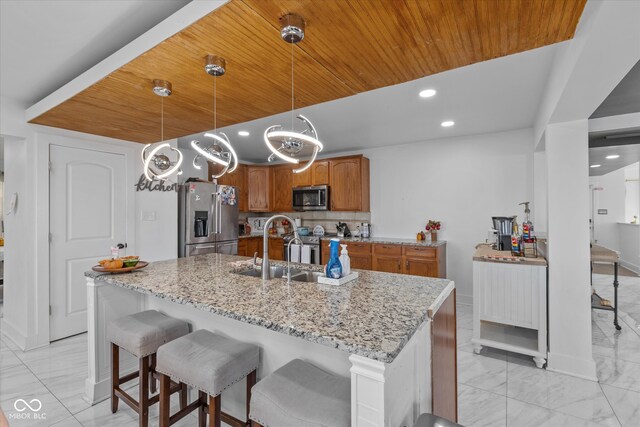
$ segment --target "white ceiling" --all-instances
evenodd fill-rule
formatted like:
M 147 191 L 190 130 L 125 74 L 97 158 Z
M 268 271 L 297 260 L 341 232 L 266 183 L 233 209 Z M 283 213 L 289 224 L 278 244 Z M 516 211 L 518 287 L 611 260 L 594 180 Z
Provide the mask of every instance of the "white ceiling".
M 190 0 L 54 0 L 32 0 L 26 1 L 0 0 L 0 95 L 16 100 L 26 108 L 40 100 L 124 46 L 187 4 Z
M 640 60 L 627 74 L 614 89 L 611 93 L 596 110 L 590 118 L 598 118 L 640 112 Z
M 532 127 L 557 47 L 554 45 L 480 63 L 430 76 L 420 79 L 297 110 L 313 122 L 325 147 L 324 155 L 363 149 L 457 136 L 488 133 Z M 290 128 L 291 119 L 290 112 L 220 129 L 229 136 L 242 161 L 261 163 L 265 161 L 269 153 L 262 139 L 265 127 L 281 123 Z M 438 90 L 433 98 L 420 98 L 417 93 L 426 87 Z M 180 139 L 180 146 L 186 146 L 191 139 L 203 139 L 201 133 Z M 439 125 L 444 119 L 457 122 L 453 127 L 444 128 Z M 247 130 L 252 134 L 248 137 L 241 137 L 236 134 L 240 130 Z M 224 110 L 225 105 L 218 103 L 218 111 Z

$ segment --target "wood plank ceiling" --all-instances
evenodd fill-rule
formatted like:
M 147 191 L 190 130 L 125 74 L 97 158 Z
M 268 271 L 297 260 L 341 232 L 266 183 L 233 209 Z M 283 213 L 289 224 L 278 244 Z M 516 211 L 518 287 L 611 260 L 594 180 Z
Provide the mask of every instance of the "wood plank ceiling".
M 33 119 L 33 123 L 144 143 L 160 141 L 161 98 L 151 92 L 153 78 L 169 80 L 173 86 L 173 94 L 164 100 L 164 137 L 169 139 L 213 129 L 213 78 L 204 72 L 204 58 L 209 53 L 226 58 L 228 72 L 217 80 L 218 128 L 291 110 L 291 47 L 279 37 L 279 18 L 290 11 L 299 14 L 306 19 L 306 38 L 292 48 L 295 59 L 295 106 L 304 107 L 411 80 L 463 66 L 544 46 L 572 38 L 586 0 L 233 0 L 226 4 L 76 95 Z

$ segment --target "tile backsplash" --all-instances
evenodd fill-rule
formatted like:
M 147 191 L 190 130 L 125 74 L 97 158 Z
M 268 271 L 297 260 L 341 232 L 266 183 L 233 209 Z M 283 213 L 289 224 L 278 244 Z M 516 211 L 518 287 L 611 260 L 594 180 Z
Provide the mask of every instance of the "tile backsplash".
M 336 226 L 336 222 L 343 222 L 347 224 L 352 233 L 355 231 L 357 226 L 364 222 L 371 223 L 371 214 L 368 212 L 347 212 L 325 211 L 309 212 L 283 212 L 281 213 L 294 219 L 299 217 L 303 226 L 309 227 L 311 232 L 316 225 L 320 225 L 324 227 L 326 233 L 337 233 Z M 247 217 L 269 217 L 276 214 L 280 214 L 280 212 L 268 213 L 262 213 L 240 212 L 239 217 L 240 221 L 244 221 Z

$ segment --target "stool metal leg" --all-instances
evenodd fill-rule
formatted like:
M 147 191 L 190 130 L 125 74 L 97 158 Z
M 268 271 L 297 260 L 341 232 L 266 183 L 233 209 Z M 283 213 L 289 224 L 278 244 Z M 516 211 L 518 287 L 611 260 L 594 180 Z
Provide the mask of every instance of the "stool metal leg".
M 111 342 L 111 412 L 114 413 L 118 410 L 118 404 L 119 400 L 115 393 L 115 389 L 119 387 L 119 347 Z
M 138 402 L 139 422 L 140 427 L 148 427 L 149 403 L 149 356 L 146 356 L 140 359 L 139 376 L 139 398 Z
M 159 420 L 159 427 L 169 427 L 170 413 L 170 378 L 162 373 L 160 376 L 160 394 L 159 409 L 160 413 Z
M 619 284 L 618 279 L 618 270 L 619 266 L 617 261 L 614 264 L 614 283 L 613 281 L 614 289 L 614 323 L 615 327 L 617 330 L 621 330 L 621 327 L 618 322 L 618 288 Z
M 219 395 L 214 397 L 209 395 L 209 427 L 221 427 L 221 395 Z

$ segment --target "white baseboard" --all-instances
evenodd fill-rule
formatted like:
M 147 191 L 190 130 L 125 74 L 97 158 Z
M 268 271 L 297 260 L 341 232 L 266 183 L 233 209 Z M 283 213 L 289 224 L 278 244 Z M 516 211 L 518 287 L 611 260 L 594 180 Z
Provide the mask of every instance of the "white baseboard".
M 456 297 L 457 303 L 460 304 L 472 305 L 473 301 L 473 299 L 471 295 L 469 295 L 457 294 Z
M 592 381 L 598 382 L 596 367 L 595 361 L 591 357 L 588 359 L 577 358 L 567 355 L 549 352 L 547 362 L 547 370 L 565 374 Z
M 2 318 L 0 321 L 0 332 L 8 339 L 12 342 L 19 348 L 24 351 L 27 347 L 27 338 L 18 331 L 14 326 L 7 322 L 6 318 Z

